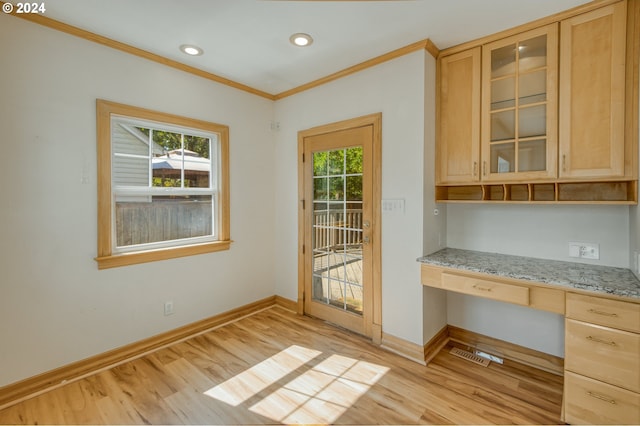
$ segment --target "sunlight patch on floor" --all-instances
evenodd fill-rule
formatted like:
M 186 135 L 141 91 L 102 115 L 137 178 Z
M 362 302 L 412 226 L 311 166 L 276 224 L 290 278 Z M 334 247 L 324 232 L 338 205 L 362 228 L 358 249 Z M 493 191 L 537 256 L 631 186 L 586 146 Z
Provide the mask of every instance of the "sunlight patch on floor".
M 308 365 L 308 369 L 274 391 L 250 407 L 250 411 L 278 422 L 287 423 L 333 423 L 390 370 L 386 367 L 340 355 L 333 354 L 314 366 Z M 275 385 L 278 381 L 319 356 L 322 352 L 311 349 L 293 345 L 205 392 L 203 394 L 233 406 L 240 405 L 270 386 Z
M 389 369 L 385 367 L 339 355 L 333 355 L 294 379 L 251 407 L 251 411 L 279 422 L 288 423 L 331 423 L 335 421 L 377 382 Z
M 208 390 L 204 394 L 233 406 L 237 406 L 310 361 L 322 353 L 321 352 L 299 346 L 293 345 L 224 382 Z

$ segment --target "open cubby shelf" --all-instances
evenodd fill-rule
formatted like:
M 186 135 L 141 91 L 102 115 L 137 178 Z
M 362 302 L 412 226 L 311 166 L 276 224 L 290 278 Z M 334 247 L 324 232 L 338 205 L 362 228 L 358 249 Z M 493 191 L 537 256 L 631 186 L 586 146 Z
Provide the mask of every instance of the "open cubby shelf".
M 542 203 L 607 204 L 625 204 L 629 205 L 638 204 L 638 181 L 633 179 L 628 181 L 571 182 L 521 183 L 496 184 L 444 185 L 436 185 L 436 202 L 454 202 L 475 203 L 479 202 L 494 203 L 502 202 L 509 203 Z

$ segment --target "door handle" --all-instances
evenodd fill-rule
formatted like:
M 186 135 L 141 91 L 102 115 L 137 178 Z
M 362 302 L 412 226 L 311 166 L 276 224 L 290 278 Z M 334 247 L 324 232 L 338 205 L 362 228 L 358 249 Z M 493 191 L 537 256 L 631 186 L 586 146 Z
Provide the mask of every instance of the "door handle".
M 369 244 L 370 242 L 370 237 L 368 236 L 364 236 L 363 239 L 363 243 L 365 244 Z
M 368 229 L 369 227 L 370 229 L 370 221 L 366 220 L 363 223 L 363 227 Z

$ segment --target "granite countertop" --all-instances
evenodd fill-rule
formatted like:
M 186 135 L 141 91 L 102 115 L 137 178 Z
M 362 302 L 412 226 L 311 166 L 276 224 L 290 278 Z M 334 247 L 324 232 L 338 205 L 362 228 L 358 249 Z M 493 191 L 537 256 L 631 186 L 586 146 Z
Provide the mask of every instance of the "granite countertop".
M 551 260 L 450 248 L 446 248 L 416 260 L 422 263 L 493 275 L 502 277 L 525 280 L 560 286 L 570 289 L 577 289 L 636 299 L 640 299 L 640 282 L 629 269 L 571 262 Z

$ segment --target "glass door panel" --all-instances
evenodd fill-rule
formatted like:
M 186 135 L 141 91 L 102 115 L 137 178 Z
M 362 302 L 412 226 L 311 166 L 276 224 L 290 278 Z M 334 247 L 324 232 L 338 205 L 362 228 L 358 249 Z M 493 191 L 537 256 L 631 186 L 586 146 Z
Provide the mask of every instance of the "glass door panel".
M 498 141 L 515 139 L 515 110 L 510 110 L 493 113 L 491 115 L 491 141 Z
M 536 136 L 536 137 L 545 136 L 546 132 L 546 105 L 539 105 L 525 108 L 520 108 L 518 116 L 518 138 L 526 138 Z
M 545 69 L 529 73 L 520 75 L 519 82 L 519 96 L 518 102 L 520 106 L 535 103 L 547 101 L 546 87 L 547 83 L 546 78 L 546 71 Z
M 547 35 L 542 35 L 537 37 L 519 42 L 518 45 L 518 67 L 520 73 L 535 69 L 546 67 L 547 63 Z
M 515 105 L 515 77 L 507 77 L 494 82 L 491 87 L 491 110 L 493 111 L 506 108 L 513 108 Z
M 496 144 L 491 144 L 491 167 L 490 169 L 491 173 L 509 173 L 515 171 L 515 143 Z
M 509 45 L 493 50 L 491 54 L 491 78 L 493 79 L 513 74 L 515 73 L 516 55 L 516 44 L 509 44 Z
M 518 171 L 541 171 L 546 169 L 546 139 L 538 139 L 536 140 L 520 141 L 518 148 Z
M 483 64 L 484 89 L 491 97 L 483 99 L 484 128 L 482 132 L 482 155 L 487 161 L 483 161 L 483 179 L 489 180 L 493 179 L 498 180 L 520 178 L 540 178 L 556 176 L 555 164 L 548 164 L 556 159 L 550 153 L 556 146 L 555 121 L 549 121 L 549 112 L 555 113 L 557 108 L 556 87 L 550 83 L 555 82 L 557 73 L 557 25 L 554 24 L 485 45 L 483 49 L 483 58 L 489 60 Z M 504 173 L 514 174 L 507 178 Z M 528 173 L 517 177 L 518 173 Z
M 312 296 L 314 301 L 359 315 L 363 313 L 363 216 L 362 204 L 363 200 L 362 147 L 354 147 L 313 153 L 314 187 L 312 234 L 313 259 Z

